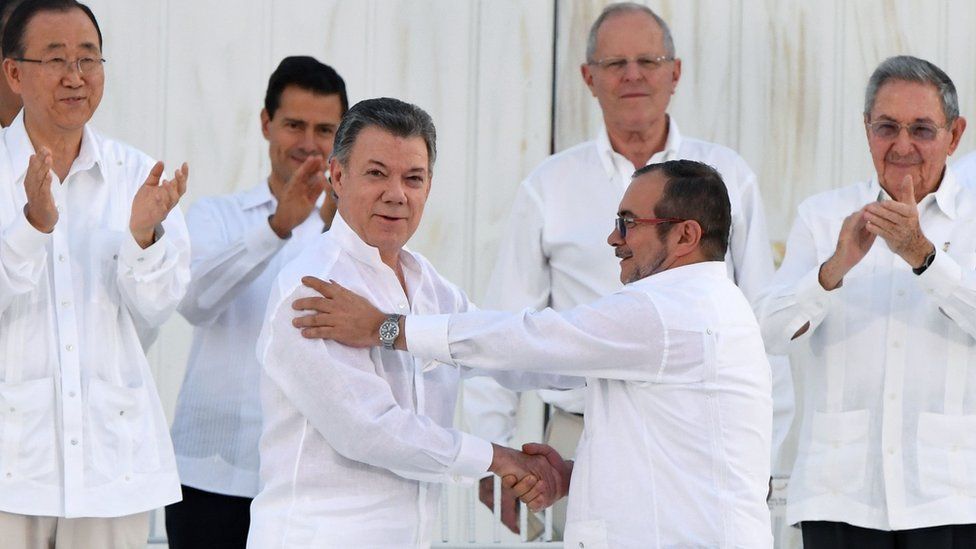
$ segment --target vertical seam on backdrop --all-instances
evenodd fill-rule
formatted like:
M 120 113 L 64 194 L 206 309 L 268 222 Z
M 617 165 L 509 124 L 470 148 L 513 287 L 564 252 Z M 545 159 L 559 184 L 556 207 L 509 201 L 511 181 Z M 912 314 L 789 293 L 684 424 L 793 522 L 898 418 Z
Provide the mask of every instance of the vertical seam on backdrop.
M 483 0 L 477 0 L 469 20 L 469 35 L 474 38 L 469 42 L 473 44 L 468 57 L 468 89 L 471 90 L 468 100 L 468 128 L 469 134 L 467 155 L 467 180 L 465 202 L 467 211 L 473 214 L 466 217 L 462 240 L 465 249 L 474 252 L 475 236 L 477 229 L 477 199 L 479 184 L 479 155 L 480 133 L 478 128 L 480 99 L 480 72 L 479 67 L 481 44 L 481 17 L 484 6 Z M 475 281 L 474 275 L 477 253 L 469 253 L 462 275 L 467 289 L 473 290 Z
M 745 8 L 743 0 L 738 0 L 737 5 L 737 23 L 733 28 L 733 34 L 727 66 L 728 71 L 736 81 L 734 86 L 728 87 L 737 91 L 736 103 L 737 109 L 732 109 L 730 122 L 733 129 L 734 149 L 738 154 L 742 156 L 742 120 L 743 98 L 744 97 L 742 71 L 732 69 L 743 57 L 743 38 L 745 34 L 742 29 L 744 19 L 743 14 Z
M 833 98 L 833 109 L 835 113 L 838 106 L 843 105 L 841 100 L 846 71 L 844 70 L 843 39 L 846 27 L 846 18 L 842 17 L 843 7 L 838 3 L 833 3 L 835 32 L 833 37 L 834 47 L 834 56 L 833 70 L 838 71 L 837 76 L 834 80 Z M 833 130 L 834 138 L 832 155 L 834 159 L 831 177 L 831 188 L 839 188 L 844 162 L 844 135 L 843 128 L 844 124 L 842 118 L 839 122 L 835 119 Z
M 556 121 L 558 74 L 558 49 L 559 27 L 559 0 L 553 0 L 552 21 L 552 33 L 551 44 L 552 48 L 551 63 L 550 109 L 549 138 L 549 153 L 553 155 L 556 151 L 555 139 L 556 141 Z
M 161 0 L 159 17 L 161 22 L 160 28 L 161 36 L 159 42 L 160 46 L 159 53 L 160 80 L 156 86 L 157 102 L 159 106 L 159 130 L 157 148 L 159 159 L 165 159 L 167 154 L 168 123 L 167 118 L 167 99 L 168 95 L 165 91 L 169 81 L 168 55 L 171 38 L 169 34 L 169 0 Z

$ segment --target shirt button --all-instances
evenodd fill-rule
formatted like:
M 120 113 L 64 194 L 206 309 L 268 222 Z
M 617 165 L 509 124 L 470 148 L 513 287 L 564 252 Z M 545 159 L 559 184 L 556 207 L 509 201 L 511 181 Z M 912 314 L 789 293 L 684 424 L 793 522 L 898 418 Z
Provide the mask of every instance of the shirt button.
M 59 262 L 63 262 L 65 261 L 65 257 L 63 254 L 59 254 L 58 256 L 58 260 Z
M 72 352 L 74 348 L 72 344 L 67 344 L 65 347 L 66 350 L 70 352 L 71 350 Z
M 585 548 L 584 542 L 579 542 L 578 546 L 580 549 L 584 549 L 584 546 Z
M 66 307 L 64 308 L 70 307 L 71 303 L 69 300 L 63 300 L 61 303 L 62 307 Z
M 8 472 L 5 474 L 6 478 L 12 478 L 12 476 L 13 476 L 11 472 Z
M 143 257 L 139 257 L 138 259 L 137 257 L 137 262 L 144 262 L 145 258 Z
M 713 333 L 712 330 L 713 329 L 708 328 L 710 329 L 706 329 L 706 334 L 711 335 Z
M 398 309 L 403 310 L 407 309 L 406 308 L 406 304 L 405 303 L 401 303 L 398 305 Z
M 130 475 L 125 475 L 124 478 L 125 481 L 130 481 L 131 479 Z
M 78 440 L 73 438 L 73 439 L 70 440 L 70 444 L 73 446 L 74 446 L 78 444 Z
M 69 391 L 68 394 L 68 396 L 72 398 L 76 396 L 76 392 L 74 391 Z
M 15 407 L 11 407 L 10 406 L 9 411 L 12 413 L 16 412 L 16 408 Z
M 905 291 L 903 290 L 899 290 L 895 293 L 897 293 L 897 296 L 902 297 L 905 295 Z
M 896 451 L 894 447 L 889 447 L 887 451 L 889 455 L 894 455 Z
M 117 254 L 113 254 L 112 260 L 116 260 L 118 259 L 118 255 Z

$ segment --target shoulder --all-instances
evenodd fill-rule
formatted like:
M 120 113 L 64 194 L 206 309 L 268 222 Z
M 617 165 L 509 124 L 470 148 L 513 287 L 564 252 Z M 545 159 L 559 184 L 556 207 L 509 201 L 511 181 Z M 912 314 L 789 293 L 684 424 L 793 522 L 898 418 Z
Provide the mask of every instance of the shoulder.
M 588 170 L 602 170 L 595 141 L 586 141 L 552 155 L 548 157 L 532 170 L 525 180 L 524 184 L 538 190 L 553 184 L 564 184 L 569 178 L 577 179 Z
M 798 213 L 801 217 L 810 218 L 845 218 L 854 210 L 863 206 L 865 202 L 865 197 L 868 192 L 870 183 L 865 181 L 838 188 L 819 192 L 803 200 L 798 207 Z
M 700 139 L 682 136 L 681 144 L 678 155 L 683 159 L 699 161 L 714 167 L 723 177 L 728 185 L 745 183 L 745 180 L 754 178 L 754 172 L 745 160 L 735 150 L 723 145 L 706 141 Z

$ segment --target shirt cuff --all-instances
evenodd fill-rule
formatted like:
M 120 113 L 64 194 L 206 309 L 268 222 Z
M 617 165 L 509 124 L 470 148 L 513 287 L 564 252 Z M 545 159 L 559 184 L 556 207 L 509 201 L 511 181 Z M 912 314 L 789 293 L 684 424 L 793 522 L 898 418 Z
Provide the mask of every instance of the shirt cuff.
M 137 243 L 130 231 L 126 231 L 126 236 L 123 240 L 119 255 L 120 262 L 137 274 L 146 274 L 155 270 L 164 259 L 166 250 L 165 231 L 160 223 L 155 229 L 156 240 L 151 245 L 144 249 Z
M 20 256 L 29 257 L 33 256 L 38 260 L 44 257 L 46 250 L 46 245 L 53 237 L 53 233 L 43 233 L 30 224 L 25 215 L 18 215 L 3 234 L 3 238 L 7 245 Z
M 461 431 L 461 442 L 459 451 L 449 471 L 453 480 L 458 483 L 467 483 L 485 477 L 493 458 L 493 448 L 490 442 Z
M 270 226 L 269 222 L 265 222 L 260 224 L 247 234 L 244 239 L 246 249 L 254 251 L 262 257 L 266 257 L 271 255 L 282 248 L 288 241 L 279 237 Z
M 819 277 L 821 265 L 817 266 L 799 280 L 796 286 L 795 299 L 800 308 L 800 314 L 794 317 L 784 331 L 791 336 L 798 331 L 807 323 L 815 324 L 821 319 L 827 309 L 831 296 L 831 292 L 827 290 L 820 284 Z M 840 287 L 833 289 L 835 293 Z
M 916 277 L 927 294 L 934 294 L 944 297 L 948 297 L 958 287 L 962 280 L 962 267 L 949 254 L 942 252 L 937 252 L 931 265 L 920 275 Z
M 450 353 L 448 338 L 448 327 L 450 315 L 446 314 L 436 315 L 408 315 L 405 319 L 405 339 L 407 348 L 412 355 L 423 358 L 432 359 L 449 364 L 455 364 Z

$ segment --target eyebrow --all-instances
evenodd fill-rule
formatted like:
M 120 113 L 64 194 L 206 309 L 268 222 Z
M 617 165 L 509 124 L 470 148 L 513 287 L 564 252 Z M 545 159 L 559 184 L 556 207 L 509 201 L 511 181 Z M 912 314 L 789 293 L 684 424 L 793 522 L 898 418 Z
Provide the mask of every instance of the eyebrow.
M 886 121 L 899 122 L 900 124 L 900 121 L 890 116 L 883 114 L 878 115 L 877 119 L 882 119 Z M 935 123 L 934 119 L 927 117 L 918 117 L 913 120 L 913 122 L 926 122 Z
M 60 42 L 53 42 L 44 47 L 44 51 L 47 52 L 60 49 L 67 49 L 67 44 Z M 94 43 L 90 42 L 85 42 L 81 44 L 80 43 L 79 48 L 92 52 L 98 52 L 99 48 Z
M 618 217 L 637 217 L 632 211 L 628 210 L 621 210 L 617 212 Z

